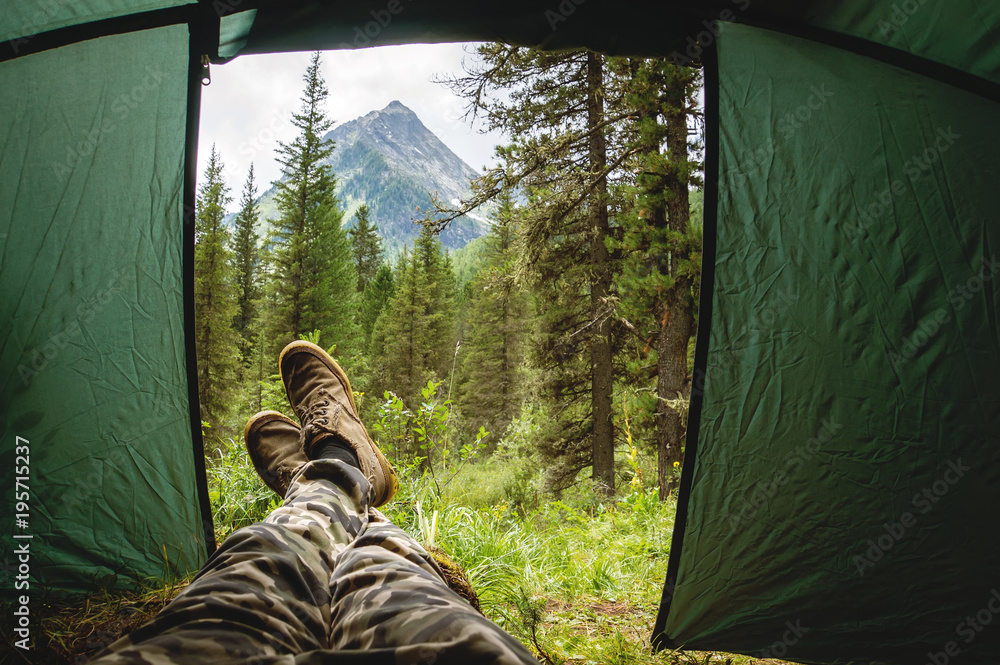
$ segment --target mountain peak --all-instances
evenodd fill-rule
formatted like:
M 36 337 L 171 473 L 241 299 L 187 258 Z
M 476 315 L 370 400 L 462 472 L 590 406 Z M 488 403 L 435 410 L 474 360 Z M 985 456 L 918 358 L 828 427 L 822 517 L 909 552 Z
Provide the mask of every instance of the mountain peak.
M 392 100 L 387 106 L 382 109 L 382 112 L 402 112 L 413 113 L 413 111 L 397 100 Z
M 469 195 L 470 181 L 479 175 L 425 126 L 416 113 L 396 99 L 386 106 L 334 128 L 324 137 L 335 141 L 336 147 L 328 161 L 337 175 L 341 202 L 349 212 L 345 222 L 350 223 L 350 216 L 361 203 L 367 204 L 390 255 L 395 254 L 404 244 L 414 242 L 420 228 L 411 222 L 433 208 L 431 197 L 436 196 L 441 202 L 452 203 Z M 440 238 L 446 247 L 457 248 L 488 230 L 488 220 L 470 217 L 453 224 Z
M 345 209 L 343 224 L 349 228 L 354 221 L 354 212 L 365 203 L 382 239 L 389 258 L 394 259 L 405 245 L 413 245 L 421 229 L 414 221 L 433 209 L 432 196 L 445 203 L 456 203 L 470 194 L 470 182 L 479 175 L 425 126 L 413 111 L 396 99 L 384 107 L 339 125 L 323 137 L 336 143 L 333 152 L 326 161 L 336 175 L 338 203 Z M 455 249 L 488 232 L 490 221 L 485 217 L 472 213 L 454 221 L 440 236 L 445 247 Z M 277 218 L 276 188 L 272 187 L 258 199 L 262 223 Z M 232 224 L 233 215 L 227 218 L 227 224 Z

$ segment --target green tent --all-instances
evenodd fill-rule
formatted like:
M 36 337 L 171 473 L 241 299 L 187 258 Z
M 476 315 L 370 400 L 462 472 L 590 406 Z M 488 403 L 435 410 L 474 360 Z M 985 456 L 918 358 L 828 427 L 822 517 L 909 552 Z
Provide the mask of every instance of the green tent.
M 422 42 L 498 40 L 550 49 L 585 47 L 612 54 L 665 55 L 680 63 L 703 61 L 706 72 L 706 247 L 690 424 L 679 512 L 653 644 L 725 650 L 818 663 L 996 663 L 1000 659 L 1000 537 L 989 515 L 1000 498 L 1000 301 L 995 279 L 1000 269 L 1000 3 L 966 0 L 620 2 L 577 0 L 483 4 L 374 0 L 352 3 L 251 0 L 92 0 L 69 3 L 9 0 L 0 16 L 0 129 L 0 357 L 4 491 L 0 506 L 9 526 L 3 565 L 10 579 L 27 544 L 32 586 L 84 592 L 100 584 L 197 568 L 214 546 L 200 436 L 193 350 L 193 214 L 199 93 L 206 66 L 242 54 Z

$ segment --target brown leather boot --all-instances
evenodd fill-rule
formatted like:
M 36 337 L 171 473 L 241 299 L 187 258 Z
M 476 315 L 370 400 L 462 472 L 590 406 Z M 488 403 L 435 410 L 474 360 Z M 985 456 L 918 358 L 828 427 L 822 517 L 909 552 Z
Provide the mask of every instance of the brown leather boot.
M 292 478 L 301 466 L 309 461 L 301 446 L 301 438 L 300 427 L 285 415 L 275 411 L 261 411 L 249 419 L 245 426 L 244 433 L 245 443 L 250 457 L 258 474 L 270 488 L 283 498 L 287 493 Z
M 301 421 L 302 449 L 311 460 L 320 441 L 331 436 L 337 437 L 354 451 L 358 458 L 361 470 L 372 484 L 375 493 L 374 508 L 383 505 L 393 497 L 398 487 L 398 481 L 394 470 L 369 436 L 357 413 L 357 409 L 349 381 L 341 367 L 320 346 L 302 340 L 289 343 L 279 357 L 279 368 L 289 401 Z

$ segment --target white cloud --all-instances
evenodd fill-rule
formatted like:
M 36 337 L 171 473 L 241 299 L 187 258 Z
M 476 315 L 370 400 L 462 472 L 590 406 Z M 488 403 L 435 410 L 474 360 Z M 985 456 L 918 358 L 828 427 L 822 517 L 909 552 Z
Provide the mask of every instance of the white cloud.
M 442 84 L 432 83 L 432 76 L 460 75 L 462 58 L 467 56 L 461 44 L 395 46 L 326 52 L 322 55 L 322 71 L 329 90 L 327 114 L 338 125 L 398 100 L 415 112 L 425 125 L 474 168 L 481 170 L 485 164 L 493 164 L 493 146 L 505 140 L 497 134 L 481 134 L 463 119 L 465 102 Z M 250 163 L 254 163 L 260 192 L 281 175 L 275 152 L 278 141 L 291 141 L 296 134 L 290 115 L 299 108 L 303 84 L 302 78 L 310 59 L 310 53 L 284 53 L 258 56 L 243 56 L 225 65 L 212 67 L 212 84 L 203 88 L 198 161 L 200 179 L 212 144 L 216 144 L 226 168 L 225 175 L 235 202 L 229 208 L 234 209 Z

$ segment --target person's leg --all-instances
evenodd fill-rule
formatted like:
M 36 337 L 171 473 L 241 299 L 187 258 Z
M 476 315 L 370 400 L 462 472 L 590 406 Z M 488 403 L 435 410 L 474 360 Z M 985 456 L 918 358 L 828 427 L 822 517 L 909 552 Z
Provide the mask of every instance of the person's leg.
M 246 661 L 251 658 L 296 654 L 329 648 L 331 616 L 330 578 L 336 556 L 354 540 L 367 521 L 370 485 L 353 468 L 331 460 L 317 460 L 302 466 L 292 483 L 282 506 L 273 511 L 263 522 L 235 531 L 220 547 L 195 578 L 164 610 L 141 628 L 109 646 L 93 663 L 101 665 L 116 663 L 210 663 L 214 665 Z
M 374 515 L 358 538 L 335 558 L 331 593 L 333 608 L 332 648 L 341 650 L 392 648 L 396 663 L 538 663 L 523 645 L 474 609 L 444 583 L 436 565 L 424 549 L 410 536 L 373 510 Z
M 283 505 L 263 522 L 234 532 L 186 589 L 148 624 L 110 646 L 93 664 L 137 663 L 163 664 L 196 663 L 325 663 L 361 661 L 403 663 L 537 663 L 528 650 L 471 607 L 445 584 L 435 563 L 417 542 L 370 507 L 371 486 L 358 469 L 340 461 L 318 460 L 305 465 L 293 482 Z
M 331 585 L 332 613 L 332 648 L 339 650 L 389 650 L 396 662 L 522 663 L 535 661 L 524 647 L 480 614 L 446 586 L 436 565 L 413 539 L 373 511 L 365 529 L 335 559 Z M 345 445 L 355 452 L 364 478 L 371 482 L 372 509 L 390 500 L 397 487 L 395 472 L 369 436 L 358 415 L 349 380 L 341 367 L 320 346 L 299 340 L 286 346 L 279 359 L 279 368 L 289 401 L 301 418 L 303 449 L 310 457 L 332 442 Z
M 396 490 L 396 475 L 361 423 L 346 374 L 321 348 L 306 342 L 293 342 L 282 353 L 278 363 L 290 402 L 302 420 L 303 429 L 274 411 L 256 415 L 247 425 L 245 438 L 253 463 L 271 488 L 283 495 L 289 477 L 293 477 L 283 505 L 262 522 L 234 533 L 204 567 L 192 584 L 146 626 L 110 646 L 95 662 L 101 665 L 116 663 L 297 663 L 344 662 L 439 663 L 445 662 L 506 663 L 536 662 L 523 646 L 479 614 L 447 587 L 436 565 L 413 539 L 386 521 L 374 508 L 390 500 Z M 344 460 L 318 459 L 331 445 L 349 448 L 353 453 Z

